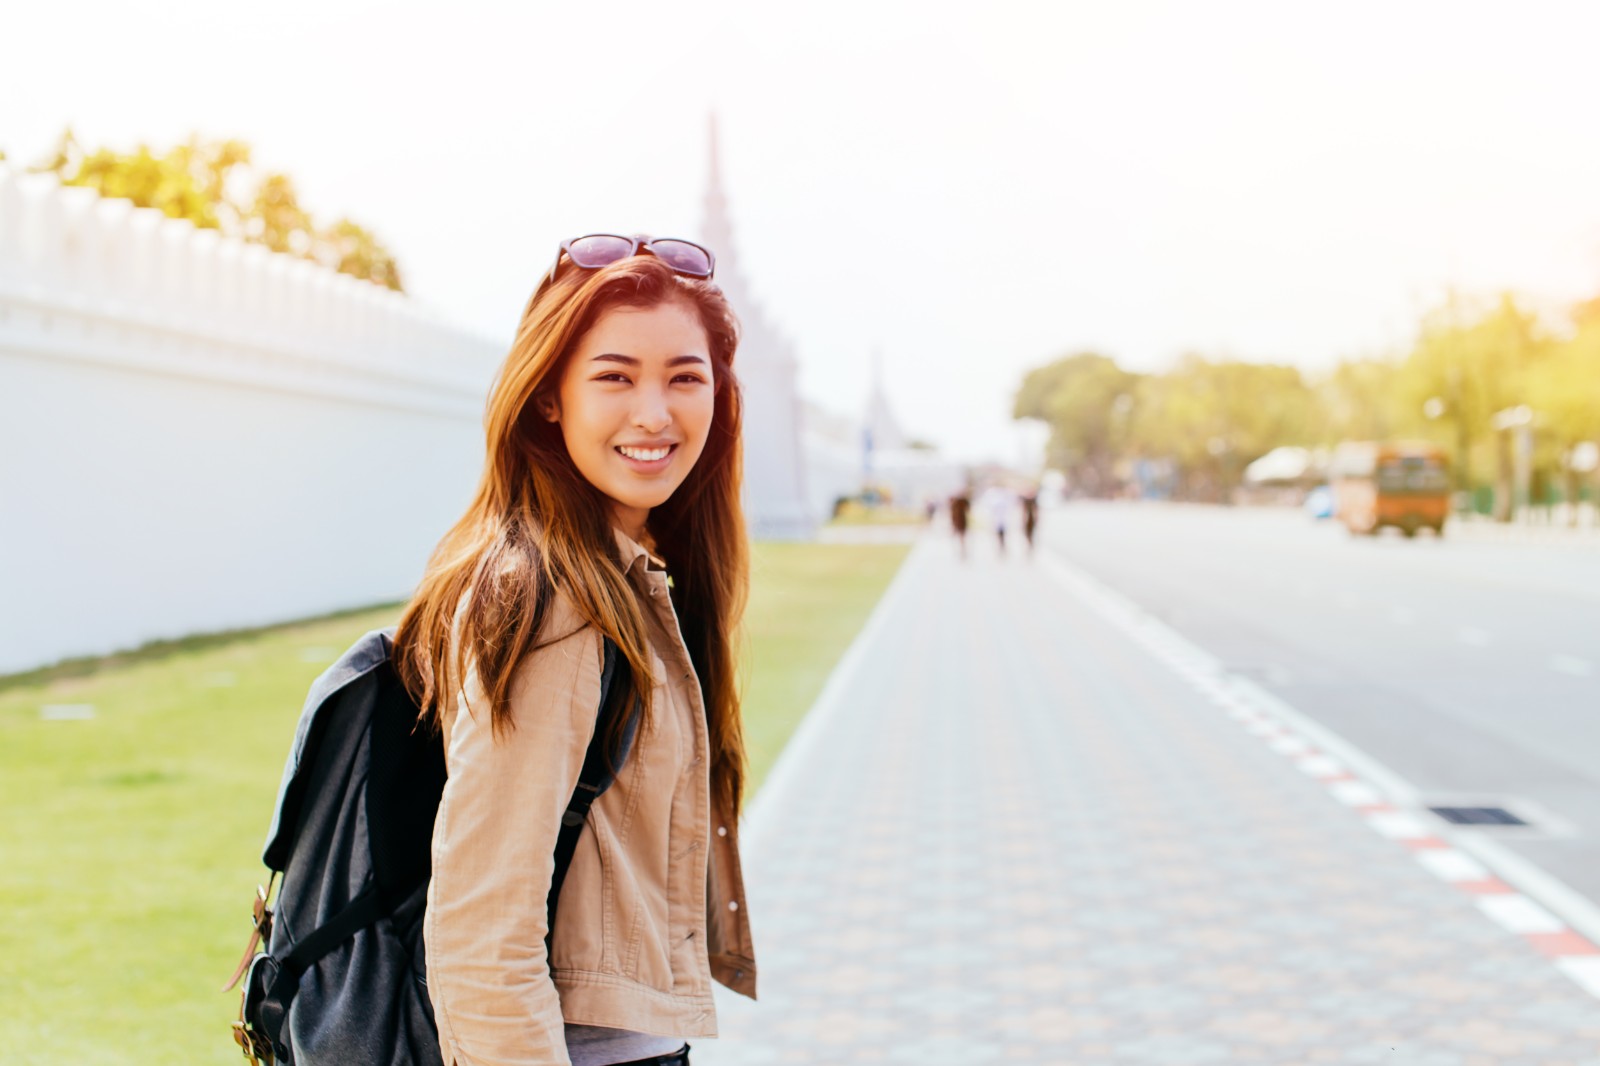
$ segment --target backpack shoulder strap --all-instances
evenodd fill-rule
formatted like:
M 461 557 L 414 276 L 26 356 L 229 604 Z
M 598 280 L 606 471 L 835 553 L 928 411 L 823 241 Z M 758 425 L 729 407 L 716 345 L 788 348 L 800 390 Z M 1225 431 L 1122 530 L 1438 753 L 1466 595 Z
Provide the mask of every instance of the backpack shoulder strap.
M 557 901 L 585 822 L 592 804 L 614 783 L 617 771 L 626 761 L 637 732 L 641 704 L 637 698 L 624 702 L 632 687 L 615 683 L 621 656 L 620 650 L 612 640 L 604 638 L 600 702 L 594 734 L 588 747 L 579 780 L 561 820 L 554 857 L 554 870 L 547 902 L 547 944 L 554 927 Z M 615 752 L 609 751 L 605 741 L 622 715 L 628 716 L 623 722 L 620 742 Z

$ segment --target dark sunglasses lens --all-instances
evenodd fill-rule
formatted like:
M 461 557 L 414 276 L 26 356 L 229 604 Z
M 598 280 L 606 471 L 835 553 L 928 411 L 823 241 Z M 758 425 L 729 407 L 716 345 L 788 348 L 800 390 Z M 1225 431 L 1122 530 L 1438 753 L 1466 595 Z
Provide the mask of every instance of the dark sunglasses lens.
M 630 256 L 634 246 L 632 241 L 621 237 L 606 235 L 590 235 L 573 240 L 568 246 L 568 255 L 577 266 L 591 269 L 605 266 Z
M 669 239 L 653 241 L 649 246 L 650 250 L 674 269 L 682 273 L 702 277 L 709 277 L 712 271 L 711 257 L 707 251 L 699 246 L 689 242 Z

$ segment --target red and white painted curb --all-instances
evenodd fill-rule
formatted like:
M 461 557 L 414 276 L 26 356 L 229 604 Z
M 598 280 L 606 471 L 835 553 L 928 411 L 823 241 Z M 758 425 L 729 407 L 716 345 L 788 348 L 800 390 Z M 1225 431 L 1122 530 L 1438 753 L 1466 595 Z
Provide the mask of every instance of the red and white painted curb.
M 1396 800 L 1416 792 L 1375 761 L 1306 718 L 1249 679 L 1227 672 L 1217 659 L 1119 594 L 1053 554 L 1041 553 L 1040 560 L 1051 576 L 1186 680 L 1197 692 L 1309 777 L 1321 783 L 1333 799 L 1358 813 L 1373 830 L 1407 848 L 1426 870 L 1470 896 L 1484 915 L 1507 931 L 1519 935 L 1589 993 L 1600 999 L 1600 946 L 1568 924 L 1551 909 L 1513 886 L 1462 846 L 1443 825 Z

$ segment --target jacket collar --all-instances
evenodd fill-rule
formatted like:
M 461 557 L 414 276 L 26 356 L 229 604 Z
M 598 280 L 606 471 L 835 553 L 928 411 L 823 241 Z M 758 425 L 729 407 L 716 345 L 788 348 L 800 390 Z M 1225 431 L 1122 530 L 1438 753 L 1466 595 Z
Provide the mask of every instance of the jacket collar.
M 665 562 L 614 525 L 613 532 L 625 574 L 630 573 L 644 559 L 644 570 L 664 571 L 666 567 Z

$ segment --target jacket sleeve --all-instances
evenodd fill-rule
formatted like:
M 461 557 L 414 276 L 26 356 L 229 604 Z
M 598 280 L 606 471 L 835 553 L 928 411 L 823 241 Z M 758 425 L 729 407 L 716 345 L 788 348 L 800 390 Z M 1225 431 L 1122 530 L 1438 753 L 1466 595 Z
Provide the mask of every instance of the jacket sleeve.
M 447 733 L 448 778 L 435 822 L 432 872 L 425 923 L 428 982 L 445 1064 L 464 1066 L 570 1066 L 560 1004 L 549 974 L 546 952 L 547 902 L 559 822 L 576 784 L 595 723 L 600 692 L 601 640 L 594 628 L 580 628 L 575 613 L 564 604 L 551 612 L 548 632 L 569 634 L 532 652 L 514 673 L 511 702 L 513 728 L 493 736 L 487 702 L 471 673 L 463 687 L 473 705 L 460 705 Z

